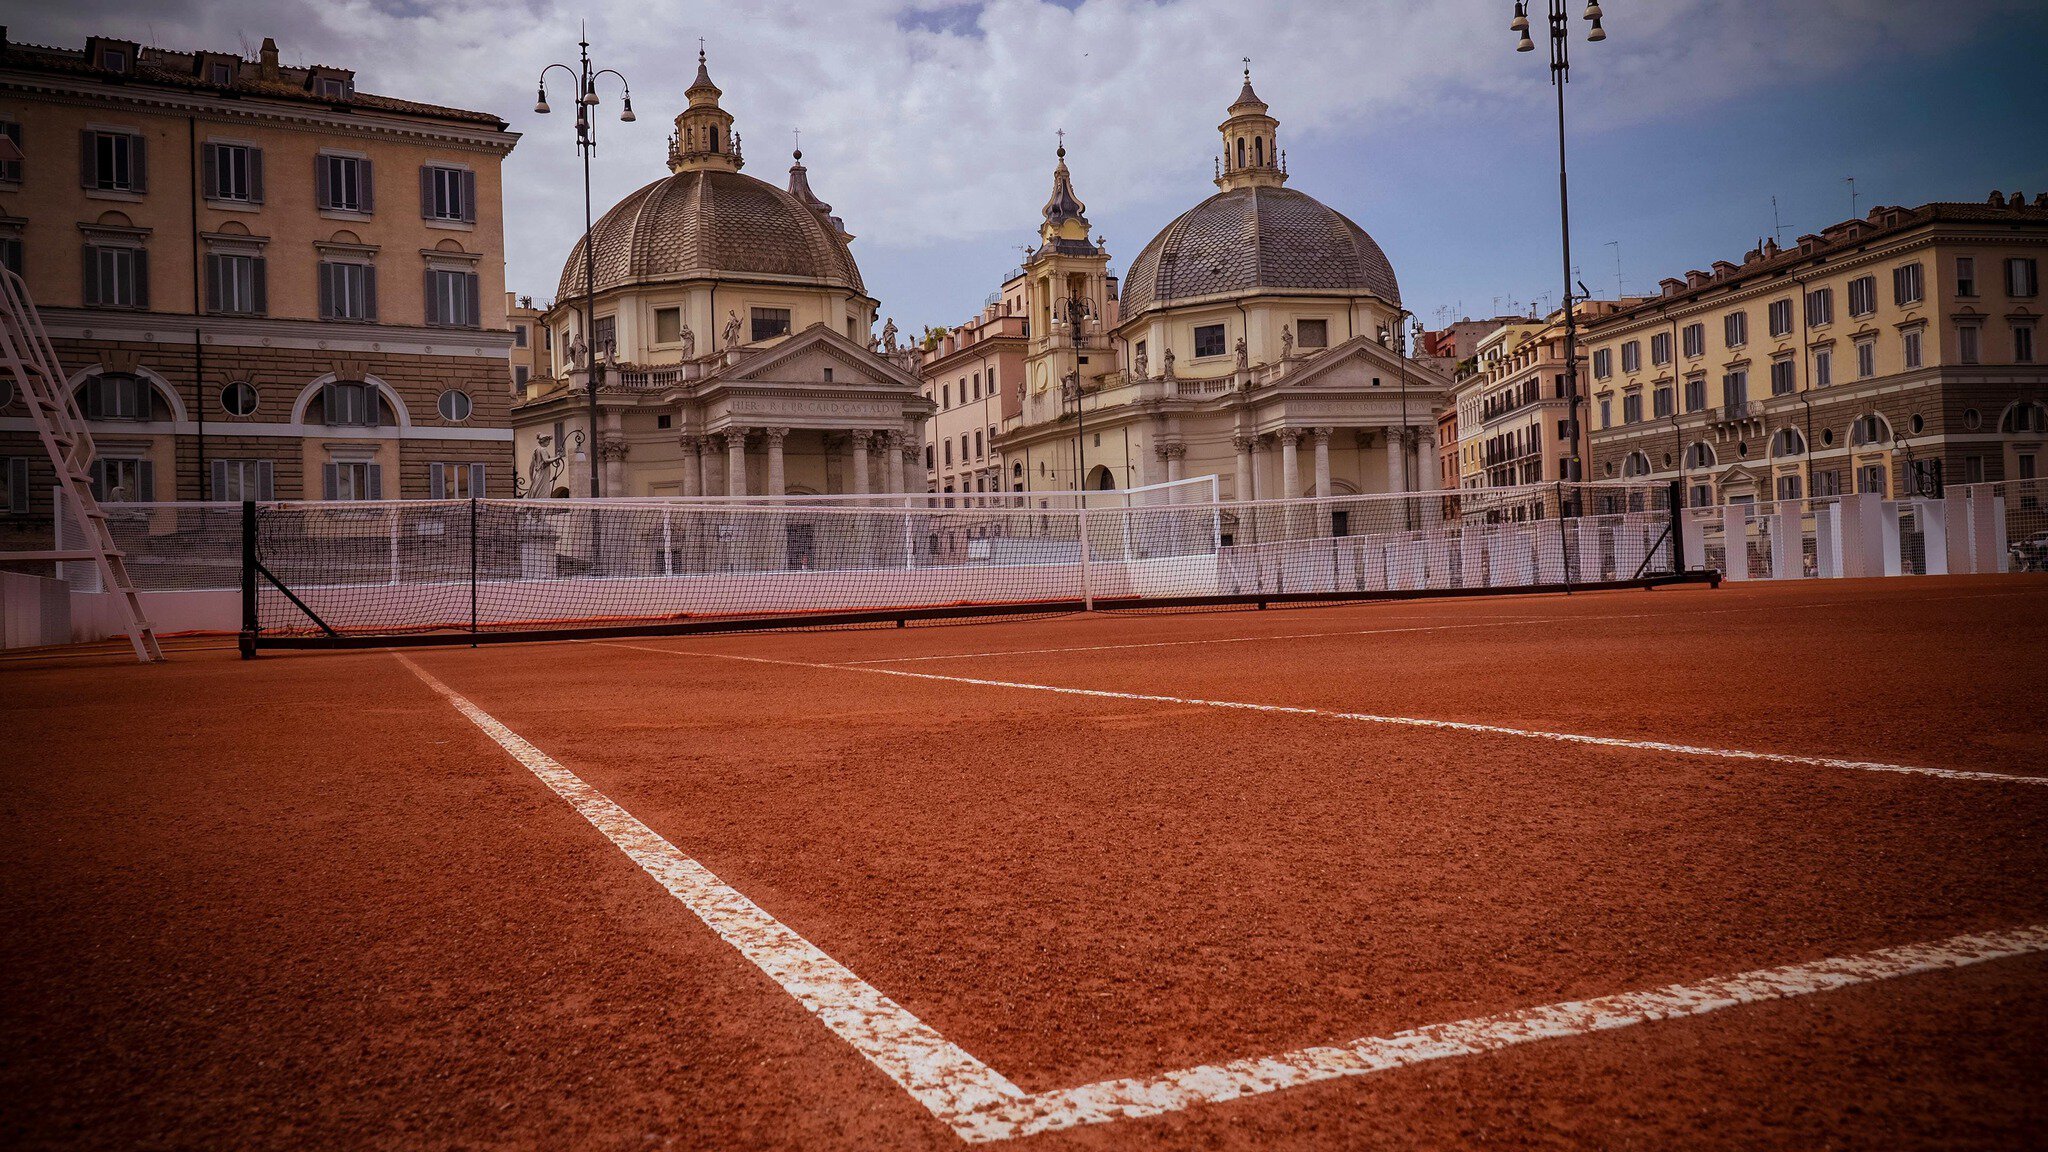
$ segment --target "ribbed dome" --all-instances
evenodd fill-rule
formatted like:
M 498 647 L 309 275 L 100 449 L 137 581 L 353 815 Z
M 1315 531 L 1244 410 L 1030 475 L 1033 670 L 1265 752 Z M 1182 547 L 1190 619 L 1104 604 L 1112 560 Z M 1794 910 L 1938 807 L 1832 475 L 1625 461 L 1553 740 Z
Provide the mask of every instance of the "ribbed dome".
M 1214 195 L 1176 219 L 1151 240 L 1134 259 L 1123 282 L 1122 313 L 1125 319 L 1187 299 L 1253 291 L 1324 290 L 1371 292 L 1397 307 L 1401 302 L 1395 274 L 1380 247 L 1362 228 L 1312 197 L 1283 187 L 1263 185 L 1237 188 Z
M 607 212 L 592 228 L 595 289 L 600 292 L 629 283 L 695 278 L 783 278 L 865 294 L 863 282 L 845 239 L 827 218 L 803 204 L 793 194 L 741 173 L 712 168 L 678 172 L 635 191 Z M 562 271 L 557 297 L 568 301 L 583 293 L 584 249 L 580 237 Z

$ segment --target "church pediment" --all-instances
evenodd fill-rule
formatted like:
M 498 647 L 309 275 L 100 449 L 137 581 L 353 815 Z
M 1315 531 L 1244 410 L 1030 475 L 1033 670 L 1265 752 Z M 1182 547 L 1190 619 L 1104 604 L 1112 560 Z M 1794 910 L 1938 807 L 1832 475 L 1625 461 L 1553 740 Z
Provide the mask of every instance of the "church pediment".
M 1452 383 L 1433 369 L 1411 358 L 1406 360 L 1374 340 L 1360 336 L 1333 347 L 1312 361 L 1277 380 L 1274 385 L 1280 389 L 1341 391 L 1371 390 L 1375 379 L 1379 380 L 1378 388 L 1399 387 L 1404 371 L 1409 390 L 1431 393 L 1447 390 Z
M 922 381 L 888 360 L 817 324 L 795 335 L 773 349 L 751 356 L 717 374 L 719 384 L 741 387 L 751 384 L 786 386 L 812 385 L 835 390 L 856 389 L 921 392 Z

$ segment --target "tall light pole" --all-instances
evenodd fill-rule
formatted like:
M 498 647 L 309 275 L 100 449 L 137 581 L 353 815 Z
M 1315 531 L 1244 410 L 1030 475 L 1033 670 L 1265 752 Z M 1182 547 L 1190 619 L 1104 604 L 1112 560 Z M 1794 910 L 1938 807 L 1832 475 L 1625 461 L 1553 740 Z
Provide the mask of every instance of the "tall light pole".
M 1582 481 L 1580 398 L 1578 392 L 1572 263 L 1570 243 L 1568 182 L 1566 169 L 1564 93 L 1569 71 L 1568 50 L 1569 19 L 1565 11 L 1565 0 L 1548 0 L 1548 30 L 1551 47 L 1551 81 L 1556 92 L 1559 165 L 1560 211 L 1564 289 L 1564 347 L 1568 407 L 1567 432 L 1569 443 L 1565 480 L 1575 483 Z M 1521 34 L 1517 52 L 1534 51 L 1526 0 L 1517 0 L 1511 30 Z M 1588 42 L 1601 42 L 1607 37 L 1602 25 L 1603 13 L 1597 0 L 1588 0 L 1583 16 L 1591 25 L 1587 35 Z
M 590 363 L 588 391 L 590 491 L 593 497 L 601 496 L 598 442 L 598 397 L 603 369 L 594 334 L 594 255 L 592 244 L 591 158 L 598 147 L 591 110 L 600 103 L 595 80 L 607 73 L 620 81 L 623 92 L 623 109 L 619 120 L 630 123 L 636 119 L 630 100 L 630 86 L 624 75 L 613 69 L 593 70 L 586 27 L 579 41 L 580 65 L 575 67 L 556 62 L 543 68 L 538 82 L 535 112 L 542 115 L 551 113 L 544 84 L 547 73 L 557 68 L 570 72 L 576 83 L 576 121 L 577 146 L 582 159 L 585 218 L 584 251 L 583 336 Z
M 1086 339 L 1084 328 L 1085 321 L 1092 316 L 1092 307 L 1088 298 L 1083 295 L 1076 280 L 1070 278 L 1068 288 L 1069 293 L 1064 302 L 1065 318 L 1069 326 L 1074 354 L 1073 393 L 1075 398 L 1077 423 L 1076 440 L 1076 491 L 1087 492 L 1087 475 L 1085 463 L 1085 431 L 1084 396 L 1080 369 L 1081 355 Z M 1085 494 L 1080 498 L 1085 508 Z

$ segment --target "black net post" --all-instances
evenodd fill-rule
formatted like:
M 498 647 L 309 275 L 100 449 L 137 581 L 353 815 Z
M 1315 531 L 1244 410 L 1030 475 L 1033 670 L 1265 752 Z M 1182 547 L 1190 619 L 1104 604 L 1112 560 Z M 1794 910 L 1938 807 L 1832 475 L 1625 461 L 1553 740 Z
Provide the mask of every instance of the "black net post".
M 479 627 L 478 602 L 478 534 L 479 500 L 473 493 L 469 501 L 469 586 L 471 647 L 475 646 L 475 637 Z
M 1563 579 L 1567 596 L 1571 593 L 1573 560 L 1568 525 L 1569 518 L 1563 483 L 1559 481 L 1556 485 L 1556 511 L 1560 542 Z
M 1669 482 L 1667 502 L 1670 520 L 1668 529 L 1672 559 L 1671 570 L 1675 574 L 1687 571 L 1684 547 L 1683 520 L 1684 511 L 1683 486 L 1682 480 L 1674 479 Z
M 256 555 L 257 539 L 256 506 L 254 500 L 245 500 L 242 505 L 241 532 L 241 563 L 240 578 L 242 623 L 238 643 L 239 652 L 243 659 L 253 659 L 256 654 L 256 638 L 259 625 L 256 598 Z

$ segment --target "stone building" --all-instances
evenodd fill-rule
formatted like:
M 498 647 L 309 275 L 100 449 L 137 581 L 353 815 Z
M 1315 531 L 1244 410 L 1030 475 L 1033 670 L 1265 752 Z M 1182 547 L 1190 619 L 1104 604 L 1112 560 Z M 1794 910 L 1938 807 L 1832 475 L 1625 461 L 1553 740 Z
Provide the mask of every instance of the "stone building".
M 1561 309 L 1542 319 L 1508 317 L 1473 346 L 1453 384 L 1452 403 L 1458 413 L 1457 461 L 1460 487 L 1497 487 L 1560 482 L 1566 478 L 1571 452 L 1565 365 L 1563 313 Z M 1633 301 L 1586 300 L 1575 304 L 1576 323 L 1583 325 L 1612 314 Z
M 22 159 L 0 164 L 0 259 L 23 274 L 90 423 L 98 451 L 95 481 L 102 500 L 363 499 L 509 493 L 510 443 L 499 167 L 517 139 L 497 116 L 363 92 L 345 67 L 286 67 L 269 39 L 254 61 L 229 52 L 166 50 L 99 36 L 74 49 L 10 43 L 0 31 L 0 130 L 18 144 Z M 0 475 L 7 487 L 2 515 L 20 531 L 48 523 L 53 472 L 12 383 L 0 386 Z
M 1305 193 L 1285 187 L 1289 175 L 1274 119 L 1254 91 L 1248 74 L 1220 129 L 1224 151 L 1215 164 L 1218 192 L 1170 222 L 1132 260 L 1118 296 L 1107 273 L 1107 250 L 1086 242 L 1086 221 L 1062 169 L 1044 215 L 1040 247 L 1027 264 L 1030 358 L 1020 414 L 1005 424 L 1000 446 L 1013 488 L 1065 489 L 1082 476 L 1088 489 L 1122 488 L 1214 473 L 1228 500 L 1434 489 L 1440 480 L 1434 437 L 1448 379 L 1405 355 L 1407 318 L 1393 270 L 1373 238 L 1346 217 Z
M 2039 272 L 2048 247 L 2048 197 L 1995 193 L 1986 202 L 1874 208 L 1865 218 L 1843 221 L 1786 247 L 1764 240 L 1742 259 L 1663 281 L 1660 294 L 1591 324 L 1583 337 L 1590 367 L 1592 479 L 1681 479 L 1692 504 L 1709 504 L 1873 492 L 1896 497 L 1938 485 L 2039 477 L 2048 421 L 2048 376 L 2039 343 L 2044 311 Z
M 927 491 L 938 493 L 987 493 L 1007 490 L 1001 456 L 997 444 L 1003 420 L 1016 416 L 1021 408 L 1028 327 L 1027 319 L 1012 307 L 1010 300 L 1021 288 L 1021 275 L 973 318 L 937 336 L 923 352 L 920 373 L 925 382 L 924 397 L 934 405 L 934 416 L 925 425 L 924 466 Z
M 547 375 L 535 378 L 514 410 L 523 494 L 546 497 L 589 496 L 586 451 L 600 454 L 602 496 L 792 495 L 903 492 L 920 459 L 921 423 L 931 411 L 922 394 L 915 350 L 897 348 L 893 324 L 879 341 L 869 335 L 877 315 L 849 246 L 854 237 L 811 188 L 799 150 L 784 189 L 743 174 L 743 142 L 701 55 L 669 145 L 670 174 L 628 195 L 594 224 L 589 242 L 593 303 L 585 304 L 585 242 L 580 238 L 564 266 L 554 304 L 544 317 Z M 593 437 L 587 426 L 591 372 L 599 374 L 600 425 Z

